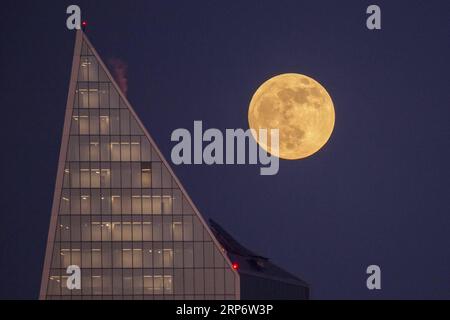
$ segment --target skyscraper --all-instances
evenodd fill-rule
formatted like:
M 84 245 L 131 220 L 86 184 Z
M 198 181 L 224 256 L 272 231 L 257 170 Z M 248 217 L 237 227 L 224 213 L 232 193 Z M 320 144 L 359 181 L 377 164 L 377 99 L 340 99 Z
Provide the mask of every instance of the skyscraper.
M 217 240 L 217 229 L 214 233 L 200 214 L 116 83 L 94 48 L 82 31 L 77 31 L 74 53 L 50 224 L 40 294 L 42 299 L 241 299 L 240 289 L 241 283 L 237 264 L 231 261 L 224 244 Z M 81 289 L 70 289 L 67 285 L 67 267 L 75 265 L 81 269 Z M 301 294 L 291 296 L 295 298 L 308 297 L 308 286 L 300 281 Z M 262 262 L 258 268 L 264 269 Z M 277 279 L 277 273 L 271 278 Z

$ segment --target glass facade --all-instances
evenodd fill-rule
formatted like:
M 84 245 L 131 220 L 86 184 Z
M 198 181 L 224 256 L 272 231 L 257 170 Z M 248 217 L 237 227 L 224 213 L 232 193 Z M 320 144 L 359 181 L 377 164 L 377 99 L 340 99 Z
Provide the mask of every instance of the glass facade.
M 54 233 L 53 241 L 48 247 L 53 251 L 47 254 L 51 261 L 44 275 L 47 282 L 45 298 L 50 299 L 236 299 L 236 273 L 231 269 L 219 247 L 215 243 L 144 132 L 99 61 L 98 57 L 83 36 L 79 67 L 71 118 L 64 126 L 70 126 L 67 149 L 62 176 L 59 204 L 55 226 L 49 231 Z M 65 269 L 70 265 L 78 265 L 81 270 L 81 289 L 68 290 L 66 283 L 68 276 Z

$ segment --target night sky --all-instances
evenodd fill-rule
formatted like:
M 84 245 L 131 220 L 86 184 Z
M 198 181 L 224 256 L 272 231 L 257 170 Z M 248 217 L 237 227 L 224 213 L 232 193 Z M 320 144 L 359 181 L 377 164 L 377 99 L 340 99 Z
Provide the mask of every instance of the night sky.
M 72 60 L 75 32 L 66 29 L 66 7 L 74 2 L 81 7 L 83 16 L 89 23 L 87 34 L 104 60 L 118 58 L 128 63 L 128 99 L 166 157 L 170 160 L 172 130 L 179 128 L 193 129 L 193 120 L 202 120 L 205 128 L 248 128 L 247 115 L 249 101 L 260 84 L 276 74 L 292 72 L 306 74 L 319 81 L 333 97 L 336 114 L 335 129 L 327 145 L 317 154 L 301 161 L 281 161 L 278 176 L 259 176 L 259 165 L 226 166 L 172 166 L 204 217 L 214 219 L 245 245 L 310 283 L 313 299 L 450 298 L 450 207 L 449 203 L 450 123 L 449 56 L 450 58 L 450 1 L 139 1 L 17 1 L 2 1 L 0 15 L 1 37 L 1 95 L 2 121 L 0 267 L 0 298 L 38 298 Z M 383 290 L 369 291 L 366 287 L 366 267 L 372 264 L 381 265 Z M 378 3 L 382 12 L 382 31 L 369 31 L 366 27 L 366 7 Z

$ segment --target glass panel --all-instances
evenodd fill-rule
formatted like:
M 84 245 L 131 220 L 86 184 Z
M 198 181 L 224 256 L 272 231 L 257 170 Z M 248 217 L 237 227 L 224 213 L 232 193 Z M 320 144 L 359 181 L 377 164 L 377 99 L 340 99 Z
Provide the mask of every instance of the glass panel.
M 73 115 L 71 121 L 71 126 L 70 133 L 71 135 L 75 135 L 79 134 L 79 114 L 78 110 L 74 110 L 73 113 Z
M 121 161 L 130 161 L 130 138 L 128 137 L 121 137 Z
M 122 293 L 122 270 L 120 269 L 114 269 L 113 272 L 113 294 L 116 295 L 121 295 Z
M 111 137 L 111 160 L 114 161 L 120 161 L 120 138 L 118 137 Z
M 119 108 L 119 95 L 117 91 L 114 87 L 113 84 L 110 84 L 109 88 L 110 94 L 110 108 Z
M 182 241 L 182 221 L 181 217 L 173 217 L 172 227 L 173 231 L 173 240 L 176 241 Z
M 80 198 L 80 191 L 78 190 L 73 190 L 73 188 L 70 192 L 71 196 L 70 200 L 71 210 L 71 214 L 80 214 L 80 205 L 81 207 Z
M 192 242 L 184 242 L 184 267 L 187 268 L 192 268 L 194 263 L 193 258 L 193 246 Z
M 93 217 L 91 224 L 92 240 L 93 241 L 101 241 L 102 239 L 102 229 L 103 225 L 101 221 L 101 217 Z
M 129 162 L 127 163 L 121 163 L 121 187 L 124 188 L 131 188 L 131 167 Z
M 162 213 L 165 214 L 172 214 L 172 199 L 171 190 L 169 190 L 165 189 L 167 190 L 162 190 L 162 197 L 161 201 L 162 205 Z
M 193 269 L 185 269 L 184 272 L 184 291 L 185 295 L 188 294 L 194 294 L 194 278 Z
M 152 223 L 153 225 L 153 241 L 161 241 L 162 239 L 162 217 L 158 216 L 154 216 L 153 219 Z
M 88 108 L 89 104 L 88 85 L 87 83 L 78 83 L 78 102 L 79 108 Z
M 80 193 L 81 201 L 81 214 L 90 214 L 90 190 L 88 189 L 82 189 Z
M 89 108 L 99 108 L 99 87 L 98 83 L 90 83 L 89 86 Z
M 155 188 L 161 188 L 161 163 L 153 162 L 152 163 L 152 171 L 151 169 L 152 177 L 152 187 Z
M 70 228 L 69 226 L 70 232 L 70 237 L 71 241 L 80 241 L 81 239 L 80 219 L 80 216 L 71 216 L 70 219 Z
M 148 242 L 145 242 L 143 245 L 143 267 L 146 268 L 152 268 L 153 266 L 153 251 L 152 244 Z
M 90 160 L 93 161 L 99 161 L 100 159 L 100 146 L 99 137 L 91 137 L 90 142 Z
M 120 112 L 120 126 L 121 134 L 124 135 L 129 135 L 130 133 L 130 132 L 129 111 L 126 109 L 121 109 Z
M 224 294 L 225 288 L 225 286 L 224 281 L 225 283 L 224 269 L 215 269 L 215 293 L 218 294 Z
M 109 108 L 109 87 L 108 83 L 100 83 L 99 86 L 99 107 L 102 108 Z
M 90 110 L 89 122 L 90 128 L 90 134 L 93 135 L 98 135 L 99 133 L 99 111 L 97 110 Z
M 68 155 L 68 160 L 71 161 L 79 161 L 79 141 L 77 136 L 72 136 L 69 138 Z
M 85 56 L 80 58 L 80 67 L 78 77 L 78 81 L 89 81 L 89 68 L 88 68 L 90 61 L 89 62 L 89 57 Z
M 233 271 L 231 269 L 227 268 L 226 270 L 225 268 L 225 294 L 234 294 L 234 284 L 235 284 Z
M 63 188 L 70 188 L 70 175 L 69 164 L 66 163 L 66 166 L 64 170 L 63 177 Z
M 131 241 L 132 239 L 132 228 L 131 221 L 126 221 L 122 221 L 122 241 Z M 123 219 L 125 220 L 125 218 Z
M 164 283 L 164 293 L 165 295 L 169 295 L 173 294 L 173 285 L 172 270 L 164 270 L 164 275 L 163 279 Z
M 131 204 L 131 190 L 129 189 L 123 189 L 122 192 L 122 214 L 130 214 L 132 213 Z
M 214 266 L 214 244 L 211 242 L 205 242 L 204 245 L 204 266 L 207 268 L 213 268 Z
M 84 40 L 82 43 L 81 55 L 91 55 L 91 52 L 89 48 L 88 49 L 88 45 Z
M 178 189 L 173 189 L 172 192 L 172 204 L 173 214 L 181 214 L 182 212 L 182 195 L 180 190 Z
M 136 295 L 143 294 L 143 279 L 142 270 L 138 270 L 134 269 L 133 272 L 133 294 Z
M 108 163 L 101 163 L 100 179 L 100 183 L 102 188 L 108 188 L 110 187 L 111 173 L 110 164 Z
M 205 294 L 210 294 L 210 295 L 214 294 L 214 269 L 206 269 L 204 270 L 205 284 Z
M 225 267 L 225 262 L 224 258 L 217 248 L 215 251 L 214 249 L 214 264 L 216 268 L 221 268 Z
M 70 216 L 60 216 L 59 219 L 59 224 L 61 241 L 70 241 Z
M 89 79 L 88 81 L 98 81 L 98 63 L 94 56 L 90 56 L 82 58 L 82 60 L 85 64 L 87 61 L 89 73 L 88 75 Z
M 101 271 L 99 270 L 93 270 L 92 273 L 92 294 L 97 295 L 101 295 L 102 293 L 102 280 Z
M 117 135 L 121 134 L 120 133 L 120 123 L 119 110 L 110 110 L 110 120 L 109 118 L 110 124 L 110 134 Z
M 102 266 L 102 254 L 101 243 L 92 243 L 92 267 L 95 268 L 101 268 Z M 98 228 L 99 230 L 100 226 L 100 224 Z
M 200 295 L 204 294 L 204 274 L 202 269 L 198 270 L 197 268 L 195 271 L 194 277 L 195 281 L 195 294 Z
M 104 214 L 110 214 L 111 212 L 111 205 L 112 199 L 109 190 L 101 190 L 101 213 Z
M 111 186 L 114 188 L 120 188 L 121 186 L 121 182 L 120 184 L 121 178 L 121 176 L 120 163 L 111 163 Z
M 111 199 L 112 214 L 121 214 L 122 210 L 121 209 L 121 199 L 120 190 L 112 190 Z
M 78 83 L 75 90 L 74 99 L 74 106 L 73 104 L 74 109 L 79 108 L 79 96 Z
M 194 267 L 197 268 L 202 268 L 203 266 L 203 242 L 194 242 Z
M 140 163 L 131 163 L 132 177 L 132 187 L 135 188 L 141 188 L 141 168 Z M 148 187 L 147 185 L 146 187 Z
M 140 137 L 131 137 L 131 161 L 140 161 Z
M 91 165 L 91 188 L 100 188 L 100 175 L 101 177 L 100 164 L 97 162 L 92 162 Z
M 183 221 L 183 237 L 184 241 L 192 241 L 193 239 L 193 234 L 192 217 L 190 216 L 184 216 Z
M 89 134 L 89 119 L 88 110 L 80 110 L 79 113 L 79 131 L 80 135 L 85 135 Z
M 142 218 L 138 216 L 134 216 L 132 220 L 133 220 L 132 225 L 132 240 L 135 241 L 142 241 Z M 135 243 L 134 245 L 135 247 L 140 243 Z
M 172 180 L 171 176 L 168 171 L 165 165 L 162 164 L 162 188 L 171 188 L 171 180 Z
M 147 216 L 147 217 L 144 216 L 143 218 L 142 227 L 143 241 L 152 241 L 153 239 L 153 233 L 152 218 Z
M 143 162 L 141 163 L 142 177 L 142 187 L 146 188 L 150 188 L 152 179 L 151 178 L 151 162 Z
M 161 275 L 154 275 L 154 292 L 155 296 L 157 294 L 161 295 L 164 293 L 164 289 L 163 276 Z
M 166 245 L 166 246 L 163 250 L 163 262 L 164 268 L 172 268 L 173 266 L 173 249 L 168 247 L 168 245 Z
M 121 243 L 112 243 L 113 257 L 113 267 L 116 268 L 121 268 L 122 266 L 122 247 Z
M 162 198 L 161 190 L 159 189 L 153 189 L 152 192 L 152 213 L 154 214 L 158 214 L 158 215 L 162 213 L 162 209 L 161 196 Z
M 80 187 L 83 188 L 89 188 L 90 186 L 90 170 L 89 163 L 80 163 Z
M 60 214 L 70 214 L 70 190 L 62 190 L 61 196 L 60 209 Z
M 203 239 L 203 226 L 199 219 L 195 214 L 192 218 L 193 220 L 193 231 L 194 241 L 202 241 Z
M 100 155 L 101 161 L 110 161 L 110 150 L 111 148 L 110 141 L 109 137 L 103 137 L 102 135 L 101 140 L 101 148 L 100 146 L 101 151 Z
M 141 190 L 132 190 L 132 213 L 135 214 L 141 214 L 142 210 L 141 194 Z
M 174 289 L 173 289 L 175 294 L 183 294 L 183 281 L 184 283 L 183 270 L 181 269 L 176 269 L 174 270 L 173 285 Z
M 163 217 L 163 241 L 172 241 L 173 237 L 173 233 L 172 218 L 170 217 Z
M 113 265 L 112 264 L 111 243 L 106 242 L 107 243 L 103 242 L 105 243 L 102 243 L 102 267 L 105 268 L 109 268 Z
M 133 268 L 142 268 L 143 264 L 142 258 L 143 260 L 142 252 L 142 248 L 140 248 L 139 249 L 138 244 L 134 244 L 132 252 L 133 254 Z
M 88 136 L 81 136 L 79 140 L 80 142 L 80 147 L 79 145 L 80 151 L 80 160 L 83 161 L 89 161 L 89 151 L 90 147 L 89 138 Z
M 133 264 L 133 256 L 132 247 L 131 243 L 123 243 L 122 256 L 122 264 L 123 268 L 132 268 Z
M 161 243 L 154 243 L 153 248 L 153 267 L 156 268 L 162 268 L 163 266 L 163 251 Z
M 154 292 L 153 287 L 153 274 L 152 270 L 145 269 L 147 270 L 143 270 L 143 277 L 144 291 L 144 295 L 153 295 Z
M 112 270 L 107 269 L 103 269 L 102 272 L 103 273 L 102 280 L 102 294 L 105 295 L 112 294 Z M 104 267 L 105 267 L 104 263 L 103 266 Z
M 151 149 L 150 144 L 146 137 L 142 137 L 141 140 L 141 161 L 150 161 L 151 159 Z
M 183 243 L 174 243 L 174 267 L 177 268 L 182 268 L 183 266 Z
M 145 214 L 152 214 L 151 195 L 151 190 L 147 189 L 144 189 L 142 192 L 142 213 Z
M 81 240 L 84 241 L 91 241 L 91 218 L 88 216 L 82 216 L 81 219 Z

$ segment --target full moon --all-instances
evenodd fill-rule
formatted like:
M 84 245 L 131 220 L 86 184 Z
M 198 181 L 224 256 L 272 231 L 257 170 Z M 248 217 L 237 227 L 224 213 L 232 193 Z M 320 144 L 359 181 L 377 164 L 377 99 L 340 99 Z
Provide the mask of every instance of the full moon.
M 263 83 L 257 90 L 251 100 L 248 113 L 249 128 L 256 130 L 253 134 L 255 139 L 261 147 L 271 154 L 280 158 L 291 160 L 305 158 L 315 153 L 325 145 L 332 133 L 335 121 L 335 113 L 332 99 L 323 86 L 313 79 L 304 75 L 292 73 L 277 75 Z M 269 138 L 267 144 L 261 141 L 258 137 L 259 129 L 279 129 L 279 149 L 271 151 Z

